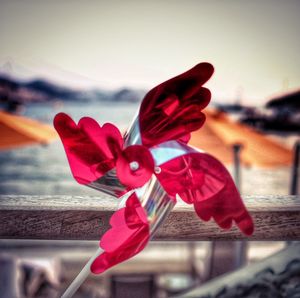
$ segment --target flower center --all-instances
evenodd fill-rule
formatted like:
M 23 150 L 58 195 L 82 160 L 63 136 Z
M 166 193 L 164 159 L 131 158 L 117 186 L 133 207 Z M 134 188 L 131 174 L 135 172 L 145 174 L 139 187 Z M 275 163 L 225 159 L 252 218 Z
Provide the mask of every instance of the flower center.
M 154 170 L 156 174 L 160 174 L 161 172 L 161 168 L 157 166 L 156 166 Z
M 134 161 L 130 162 L 129 166 L 130 164 L 130 168 L 133 172 L 134 171 L 138 170 L 139 166 L 139 163 L 137 161 Z

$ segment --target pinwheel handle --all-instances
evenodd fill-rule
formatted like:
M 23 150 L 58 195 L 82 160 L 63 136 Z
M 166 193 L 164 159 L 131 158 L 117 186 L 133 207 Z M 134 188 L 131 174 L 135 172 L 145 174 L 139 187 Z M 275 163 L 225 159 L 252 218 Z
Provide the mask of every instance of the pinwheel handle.
M 61 297 L 62 298 L 69 298 L 73 297 L 73 296 L 81 285 L 85 279 L 89 276 L 90 272 L 90 267 L 94 260 L 104 251 L 99 247 L 97 251 L 95 253 L 89 260 L 83 268 L 70 285 L 66 290 Z

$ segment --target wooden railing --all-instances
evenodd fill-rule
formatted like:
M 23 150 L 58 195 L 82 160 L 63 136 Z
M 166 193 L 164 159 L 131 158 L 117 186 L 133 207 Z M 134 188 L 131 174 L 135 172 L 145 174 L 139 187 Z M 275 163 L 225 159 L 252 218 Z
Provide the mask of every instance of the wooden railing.
M 66 196 L 15 196 L 1 195 L 0 200 L 0 239 L 35 239 L 98 240 L 109 227 L 109 219 L 117 208 L 118 200 L 105 196 L 98 197 Z M 248 240 L 300 240 L 300 196 L 245 196 L 244 201 L 255 222 L 255 232 Z M 236 227 L 226 231 L 222 230 L 213 222 L 202 222 L 196 215 L 192 206 L 179 202 L 168 218 L 158 231 L 154 240 L 174 240 L 178 241 L 201 240 L 239 240 L 245 238 Z

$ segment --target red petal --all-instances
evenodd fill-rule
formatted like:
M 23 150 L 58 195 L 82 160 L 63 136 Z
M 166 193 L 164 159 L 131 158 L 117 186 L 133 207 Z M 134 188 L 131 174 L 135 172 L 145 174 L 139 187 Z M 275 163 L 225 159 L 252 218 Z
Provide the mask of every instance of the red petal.
M 157 176 L 160 182 L 163 186 L 168 194 L 173 195 L 178 194 L 185 202 L 194 204 L 195 209 L 199 217 L 207 222 L 212 217 L 219 226 L 226 229 L 231 227 L 233 221 L 235 221 L 241 231 L 247 235 L 252 235 L 254 228 L 252 219 L 247 211 L 230 175 L 224 166 L 220 162 L 210 155 L 199 152 L 188 154 L 172 160 L 160 166 L 162 170 Z
M 110 223 L 112 227 L 103 236 L 100 242 L 100 246 L 104 249 L 104 253 L 97 257 L 91 266 L 91 271 L 94 273 L 101 273 L 111 267 L 132 257 L 142 250 L 145 247 L 149 240 L 149 226 L 147 222 L 147 216 L 145 211 L 141 212 L 141 205 L 135 193 L 128 198 L 126 203 L 126 207 L 115 212 L 111 219 Z M 130 219 L 126 218 L 129 213 L 130 215 Z
M 213 72 L 213 67 L 208 63 L 200 63 L 188 71 L 157 86 L 147 93 L 141 105 L 139 116 L 139 121 L 143 145 L 150 147 L 165 141 L 172 140 L 189 140 L 190 132 L 199 129 L 204 122 L 205 118 L 201 111 L 209 102 L 211 96 L 209 90 L 201 87 L 211 76 Z
M 105 154 L 109 158 L 116 158 L 120 152 L 123 145 L 123 139 L 121 133 L 117 127 L 110 123 L 106 123 L 101 127 L 94 119 L 87 117 L 83 117 L 79 122 L 79 126 L 88 136 L 94 144 L 98 146 L 99 150 Z
M 87 117 L 81 119 L 78 125 L 67 115 L 63 113 L 56 114 L 54 121 L 54 125 L 60 136 L 66 152 L 72 173 L 77 182 L 83 184 L 88 184 L 96 180 L 109 170 L 115 167 L 115 163 L 114 158 L 119 150 L 120 151 L 123 144 L 122 136 L 116 127 L 111 124 L 106 124 L 101 128 L 95 120 Z

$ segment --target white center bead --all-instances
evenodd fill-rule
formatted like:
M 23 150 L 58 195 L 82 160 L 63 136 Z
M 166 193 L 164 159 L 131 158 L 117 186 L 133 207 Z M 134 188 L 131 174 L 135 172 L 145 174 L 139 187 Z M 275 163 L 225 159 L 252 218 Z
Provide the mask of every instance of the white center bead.
M 156 174 L 160 174 L 161 172 L 161 168 L 157 166 L 156 166 L 154 170 Z
M 134 161 L 130 163 L 130 168 L 132 171 L 136 171 L 139 167 L 139 163 L 135 161 Z

